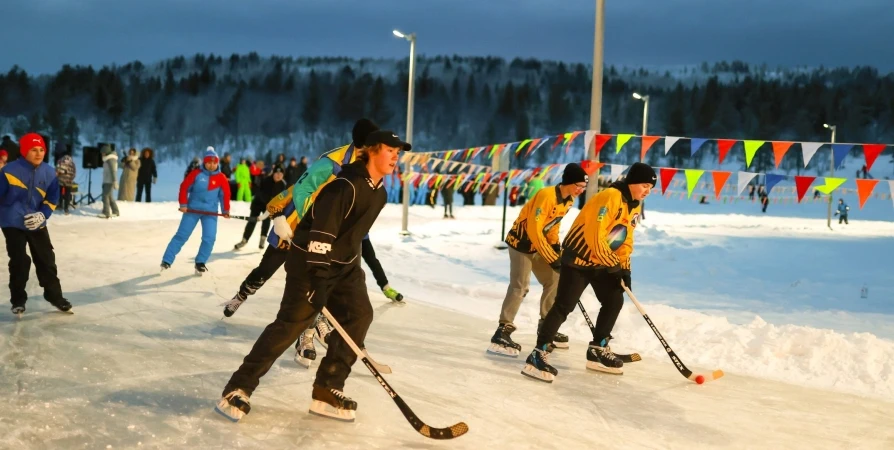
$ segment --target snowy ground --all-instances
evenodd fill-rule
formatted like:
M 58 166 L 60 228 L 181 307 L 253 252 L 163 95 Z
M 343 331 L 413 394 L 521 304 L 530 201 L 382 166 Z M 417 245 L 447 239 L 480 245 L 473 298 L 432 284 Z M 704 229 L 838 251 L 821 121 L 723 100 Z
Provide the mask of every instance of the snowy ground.
M 489 357 L 484 352 L 495 327 L 508 276 L 507 255 L 493 246 L 500 239 L 500 208 L 456 207 L 456 220 L 443 220 L 439 209 L 412 207 L 409 238 L 400 237 L 400 206 L 389 204 L 370 236 L 393 285 L 407 296 L 406 306 L 391 305 L 367 279 L 376 314 L 366 345 L 375 359 L 394 367 L 387 379 L 422 419 L 434 427 L 468 422 L 470 433 L 448 444 L 424 439 L 408 425 L 390 399 L 362 365 L 356 365 L 345 390 L 361 404 L 356 424 L 341 424 L 307 414 L 313 372 L 295 365 L 290 350 L 279 359 L 253 396 L 253 412 L 235 425 L 211 412 L 224 384 L 276 312 L 285 280 L 280 272 L 231 319 L 222 320 L 220 303 L 230 298 L 260 257 L 258 249 L 232 251 L 245 222 L 222 220 L 209 274 L 199 279 L 192 274 L 192 258 L 198 247 L 198 233 L 187 243 L 169 274 L 158 275 L 157 265 L 179 219 L 175 203 L 121 204 L 122 217 L 111 221 L 94 218 L 96 204 L 68 216 L 54 215 L 50 224 L 64 289 L 76 312 L 72 317 L 52 311 L 32 274 L 27 316 L 20 321 L 0 309 L 0 384 L 13 388 L 9 408 L 0 409 L 0 448 L 381 448 L 889 448 L 894 447 L 894 379 L 894 290 L 888 258 L 894 251 L 894 223 L 852 219 L 852 224 L 829 232 L 823 219 L 755 215 L 756 205 L 701 206 L 655 198 L 637 234 L 633 286 L 641 302 L 678 355 L 692 370 L 724 369 L 726 377 L 699 387 L 678 375 L 636 309 L 628 302 L 614 331 L 616 351 L 639 351 L 645 360 L 627 365 L 621 377 L 586 372 L 584 350 L 589 332 L 579 311 L 572 314 L 561 330 L 572 337 L 571 349 L 554 353 L 559 377 L 551 386 L 520 376 L 523 360 Z M 528 352 L 533 344 L 540 287 L 535 281 L 518 317 L 516 338 Z M 592 316 L 599 306 L 589 291 L 582 300 Z M 576 210 L 563 221 L 562 232 L 569 228 Z M 248 213 L 247 204 L 237 204 L 233 213 Z M 809 212 L 822 206 L 789 205 Z M 859 297 L 865 282 L 869 298 Z

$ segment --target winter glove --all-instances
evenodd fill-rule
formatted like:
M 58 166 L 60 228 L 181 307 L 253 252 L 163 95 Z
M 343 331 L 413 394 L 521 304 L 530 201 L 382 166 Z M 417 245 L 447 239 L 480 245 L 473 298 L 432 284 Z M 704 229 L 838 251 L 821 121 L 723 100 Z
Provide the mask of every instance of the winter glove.
M 620 279 L 628 289 L 632 289 L 631 274 L 630 270 L 622 269 L 619 273 L 619 277 Z
M 157 177 L 153 177 L 152 182 L 152 184 L 156 184 L 157 180 Z
M 277 216 L 273 221 L 273 227 L 274 231 L 278 237 L 283 240 L 289 240 L 293 237 L 293 233 L 289 224 L 285 216 Z
M 307 294 L 307 300 L 313 307 L 316 312 L 320 312 L 326 305 L 328 300 L 328 290 L 325 283 L 317 277 L 311 277 L 310 287 Z
M 29 230 L 36 230 L 41 227 L 44 223 L 46 219 L 42 212 L 34 212 L 36 213 L 31 213 L 24 216 L 24 221 L 25 227 Z
M 262 214 L 257 217 L 257 221 L 260 221 L 258 222 L 265 220 L 269 217 L 269 213 L 268 211 L 264 211 Z
M 119 189 L 119 185 L 116 181 L 115 184 L 114 182 L 112 188 L 113 190 L 117 190 Z

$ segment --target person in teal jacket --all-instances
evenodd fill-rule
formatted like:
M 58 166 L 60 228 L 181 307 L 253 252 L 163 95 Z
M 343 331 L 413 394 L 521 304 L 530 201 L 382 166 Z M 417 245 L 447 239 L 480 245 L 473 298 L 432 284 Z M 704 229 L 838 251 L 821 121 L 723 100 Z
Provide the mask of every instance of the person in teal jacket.
M 236 201 L 252 202 L 251 185 L 251 179 L 250 170 L 245 159 L 242 159 L 234 172 L 236 181 L 238 188 L 237 190 Z
M 839 199 L 839 202 L 837 208 L 836 215 L 839 215 L 839 224 L 843 223 L 848 225 L 848 216 L 849 206 L 845 203 L 843 199 Z

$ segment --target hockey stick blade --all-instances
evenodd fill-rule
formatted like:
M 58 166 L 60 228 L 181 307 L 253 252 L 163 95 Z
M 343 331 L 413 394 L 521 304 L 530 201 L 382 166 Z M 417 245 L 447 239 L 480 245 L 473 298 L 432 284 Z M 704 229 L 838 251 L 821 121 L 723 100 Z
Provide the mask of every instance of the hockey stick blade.
M 463 421 L 446 428 L 433 428 L 421 421 L 403 400 L 391 387 L 360 349 L 341 326 L 330 313 L 326 307 L 322 307 L 322 312 L 332 325 L 347 343 L 393 400 L 408 421 L 415 430 L 424 436 L 429 438 L 441 440 L 452 439 L 466 434 L 469 430 L 468 425 Z
M 708 375 L 702 374 L 695 374 L 687 368 L 668 344 L 632 292 L 622 281 L 621 285 L 635 305 L 645 320 L 661 343 L 676 368 L 683 376 L 692 381 L 698 383 L 698 378 L 702 376 L 702 383 L 719 379 L 724 375 L 723 371 L 718 369 Z
M 638 361 L 642 359 L 638 353 L 626 354 L 621 354 L 615 353 L 615 356 L 623 362 L 626 363 L 630 363 Z M 590 329 L 593 330 L 596 328 L 587 313 L 581 301 L 579 299 L 578 305 Z
M 391 374 L 392 370 L 389 365 L 382 364 L 377 362 L 368 355 L 368 352 L 363 351 L 366 358 L 374 368 L 378 371 L 383 374 Z

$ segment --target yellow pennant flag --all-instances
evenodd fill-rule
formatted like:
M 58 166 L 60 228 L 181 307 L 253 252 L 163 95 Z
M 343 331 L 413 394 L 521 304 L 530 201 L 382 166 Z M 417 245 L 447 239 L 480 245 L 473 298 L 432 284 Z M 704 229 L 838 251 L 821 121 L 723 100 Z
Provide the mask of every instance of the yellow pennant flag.
M 821 186 L 817 186 L 815 189 L 825 194 L 830 195 L 837 188 L 847 180 L 844 178 L 835 178 L 825 177 L 825 184 Z
M 515 152 L 517 156 L 520 153 L 524 146 L 533 141 L 530 139 L 526 139 L 522 141 L 516 149 Z
M 694 189 L 699 179 L 703 174 L 705 170 L 695 169 L 685 169 L 685 174 L 687 182 L 687 198 L 691 198 Z
M 616 154 L 619 153 L 622 148 L 628 141 L 634 137 L 634 134 L 618 134 L 616 138 L 617 139 L 616 144 Z
M 764 145 L 764 141 L 750 140 L 745 140 L 744 142 L 746 161 L 746 168 L 749 168 L 757 151 L 760 147 Z

